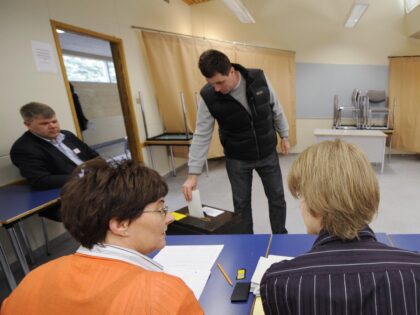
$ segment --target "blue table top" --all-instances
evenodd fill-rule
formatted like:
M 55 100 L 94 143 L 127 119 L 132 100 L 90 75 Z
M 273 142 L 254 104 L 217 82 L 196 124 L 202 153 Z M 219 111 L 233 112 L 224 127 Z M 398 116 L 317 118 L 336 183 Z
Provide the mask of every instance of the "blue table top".
M 316 238 L 316 235 L 302 234 L 287 234 L 285 235 L 280 234 L 273 235 L 268 255 L 275 255 L 288 256 L 295 257 L 304 253 L 310 250 Z
M 392 242 L 392 245 L 400 248 L 415 251 L 420 251 L 420 234 L 390 234 L 389 236 Z
M 213 245 L 224 244 L 223 249 L 217 260 L 222 266 L 231 279 L 234 285 L 238 282 L 236 279 L 236 272 L 238 268 L 246 268 L 246 278 L 239 282 L 250 282 L 252 276 L 259 258 L 265 255 L 269 241 L 270 235 L 184 235 L 181 236 L 167 236 L 167 245 Z M 250 314 L 254 298 L 250 292 L 248 302 L 231 303 L 230 299 L 233 289 L 227 282 L 218 268 L 215 263 L 208 281 L 199 301 L 204 310 L 206 315 Z
M 12 223 L 17 220 L 38 211 L 48 205 L 57 202 L 60 192 L 60 188 L 42 191 L 33 191 L 29 185 L 21 185 L 15 184 L 6 186 L 0 188 L 0 221 L 3 225 Z
M 314 242 L 317 237 L 316 235 L 302 234 L 289 234 L 285 235 L 281 234 L 273 235 L 271 244 L 268 255 L 275 255 L 288 256 L 295 257 L 304 253 L 310 250 Z M 386 244 L 391 245 L 386 233 L 375 233 L 378 241 Z
M 375 233 L 377 240 L 382 243 L 392 246 L 392 243 L 390 242 L 389 235 L 385 233 Z

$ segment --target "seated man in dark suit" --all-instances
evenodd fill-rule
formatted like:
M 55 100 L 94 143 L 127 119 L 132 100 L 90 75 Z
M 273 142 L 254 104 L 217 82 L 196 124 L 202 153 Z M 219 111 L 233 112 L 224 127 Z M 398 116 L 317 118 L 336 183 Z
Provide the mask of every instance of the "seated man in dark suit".
M 98 156 L 97 152 L 93 150 L 86 144 L 69 131 L 64 130 L 60 130 L 60 126 L 53 109 L 47 105 L 35 102 L 31 102 L 23 106 L 20 110 L 25 125 L 28 129 L 13 145 L 10 152 L 11 160 L 19 169 L 22 176 L 26 178 L 32 187 L 40 190 L 56 188 L 62 187 L 76 167 L 86 161 Z
M 97 152 L 92 149 L 72 133 L 65 130 L 60 130 L 60 126 L 53 109 L 47 105 L 35 102 L 31 102 L 23 106 L 20 110 L 25 125 L 28 129 L 13 145 L 10 152 L 12 162 L 19 168 L 21 175 L 27 179 L 29 183 L 34 189 L 43 190 L 62 187 L 69 178 L 73 170 L 79 165 L 86 161 L 99 156 Z M 43 211 L 41 215 L 53 220 L 60 221 L 60 217 L 56 207 Z
M 310 251 L 294 259 L 273 264 L 263 276 L 260 289 L 265 314 L 277 315 L 284 314 L 312 315 L 317 314 L 345 314 L 349 315 L 370 314 L 418 314 L 420 302 L 420 254 L 388 246 L 377 241 L 375 234 L 368 225 L 377 213 L 380 196 L 379 185 L 374 171 L 364 153 L 355 146 L 340 140 L 321 142 L 307 149 L 294 161 L 288 176 L 288 184 L 291 194 L 300 200 L 301 213 L 308 233 L 318 235 Z

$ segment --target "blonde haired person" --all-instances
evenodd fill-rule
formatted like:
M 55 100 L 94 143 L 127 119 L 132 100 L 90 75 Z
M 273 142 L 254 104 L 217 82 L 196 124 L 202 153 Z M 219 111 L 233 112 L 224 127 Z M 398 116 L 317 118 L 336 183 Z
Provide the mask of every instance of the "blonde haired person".
M 300 199 L 301 215 L 309 233 L 319 235 L 310 251 L 292 260 L 273 264 L 262 278 L 261 291 L 265 314 L 298 314 L 302 315 L 315 314 L 415 314 L 419 313 L 420 287 L 420 258 L 419 254 L 387 246 L 377 241 L 374 233 L 368 225 L 377 213 L 380 196 L 378 182 L 375 173 L 363 152 L 355 146 L 340 140 L 322 142 L 307 149 L 293 162 L 288 178 L 289 190 L 294 197 Z

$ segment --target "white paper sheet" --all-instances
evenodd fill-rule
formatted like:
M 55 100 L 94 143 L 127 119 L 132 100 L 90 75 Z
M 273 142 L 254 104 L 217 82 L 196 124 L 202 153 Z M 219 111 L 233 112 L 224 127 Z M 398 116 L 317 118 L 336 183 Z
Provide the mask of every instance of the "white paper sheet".
M 194 269 L 211 270 L 224 245 L 184 245 L 180 246 L 167 246 L 162 249 L 153 259 L 158 262 L 164 266 L 172 267 L 176 267 Z
M 273 263 L 280 262 L 280 261 L 293 259 L 293 257 L 286 256 L 270 255 L 267 257 L 260 257 L 257 265 L 253 275 L 251 279 L 251 290 L 255 296 L 260 296 L 259 286 L 263 276 L 266 271 Z
M 204 218 L 204 214 L 202 209 L 202 205 L 200 195 L 200 193 L 198 189 L 192 191 L 192 200 L 188 202 L 188 207 L 190 216 L 200 218 Z
M 215 217 L 219 215 L 223 214 L 224 211 L 216 209 L 209 207 L 203 207 L 202 209 L 204 213 L 206 213 L 208 216 Z
M 57 73 L 57 67 L 55 62 L 53 49 L 51 44 L 45 42 L 33 41 L 32 39 L 31 43 L 33 56 L 35 60 L 37 71 L 42 72 L 46 72 Z
M 153 259 L 162 265 L 163 265 L 165 272 L 180 277 L 194 293 L 197 299 L 201 296 L 201 294 L 210 275 L 211 270 L 217 258 L 223 249 L 223 245 L 192 245 L 190 246 L 167 246 L 160 251 Z
M 203 291 L 208 279 L 210 275 L 210 271 L 200 270 L 188 270 L 176 268 L 166 267 L 163 270 L 167 273 L 178 277 L 182 279 L 185 283 L 193 292 L 197 300 L 199 299 Z

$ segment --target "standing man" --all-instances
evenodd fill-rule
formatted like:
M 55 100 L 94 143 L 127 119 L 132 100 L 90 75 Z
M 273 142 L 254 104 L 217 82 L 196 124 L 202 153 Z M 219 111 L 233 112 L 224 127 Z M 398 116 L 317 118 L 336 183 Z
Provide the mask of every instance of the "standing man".
M 183 192 L 187 201 L 191 200 L 193 190 L 197 189 L 198 177 L 206 160 L 215 120 L 219 123 L 219 134 L 226 158 L 226 168 L 231 185 L 235 212 L 241 214 L 245 233 L 253 233 L 253 227 L 251 201 L 252 181 L 252 173 L 255 168 L 262 181 L 269 205 L 269 211 L 272 233 L 288 233 L 285 227 L 286 211 L 286 205 L 282 182 L 282 177 L 276 150 L 277 140 L 276 132 L 280 134 L 282 154 L 287 154 L 290 147 L 288 139 L 288 123 L 274 91 L 261 69 L 247 69 L 238 64 L 232 64 L 226 55 L 216 50 L 207 50 L 201 54 L 199 61 L 200 70 L 208 82 L 202 89 L 200 93 L 202 97 L 198 110 L 196 128 L 190 150 L 188 163 L 189 169 L 188 177 L 183 186 Z
M 25 177 L 33 188 L 41 190 L 61 187 L 67 180 L 74 169 L 79 165 L 86 161 L 98 156 L 98 153 L 92 149 L 78 138 L 71 132 L 64 130 L 60 130 L 60 126 L 53 109 L 47 105 L 35 102 L 31 102 L 21 107 L 20 112 L 25 125 L 28 129 L 13 145 L 10 152 L 11 159 L 14 165 L 18 167 L 22 176 Z

